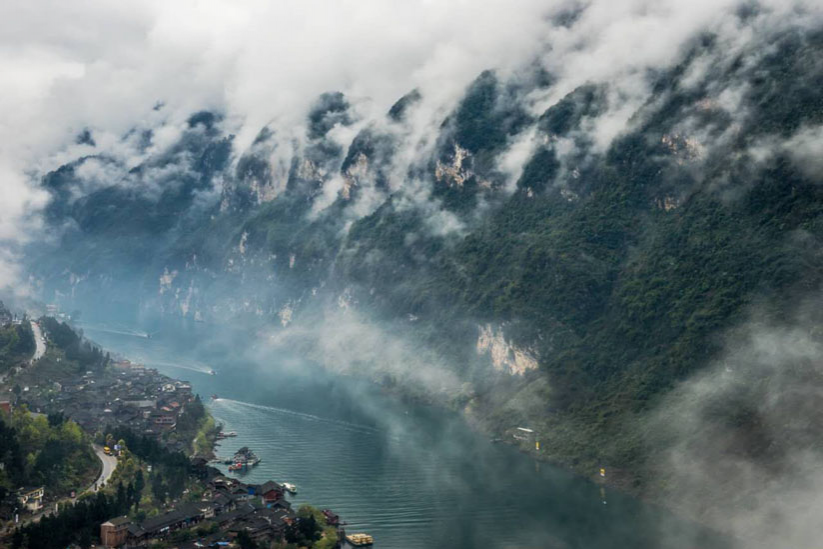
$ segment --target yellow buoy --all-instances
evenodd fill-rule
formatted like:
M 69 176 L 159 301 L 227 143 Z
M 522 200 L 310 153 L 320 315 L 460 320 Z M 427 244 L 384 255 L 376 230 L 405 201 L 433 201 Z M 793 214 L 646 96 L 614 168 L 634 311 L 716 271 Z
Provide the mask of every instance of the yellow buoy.
M 535 443 L 535 448 L 538 452 L 540 449 L 540 443 L 541 442 L 537 441 Z
M 605 477 L 605 468 L 600 468 L 600 475 L 601 477 Z

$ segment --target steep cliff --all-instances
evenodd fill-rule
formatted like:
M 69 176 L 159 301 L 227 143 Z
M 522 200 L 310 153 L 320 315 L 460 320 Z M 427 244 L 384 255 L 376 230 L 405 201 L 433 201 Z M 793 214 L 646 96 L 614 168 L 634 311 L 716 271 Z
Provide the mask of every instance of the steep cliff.
M 193 114 L 178 145 L 129 169 L 103 156 L 84 157 L 49 174 L 42 183 L 53 195 L 48 217 L 60 244 L 31 247 L 31 271 L 44 294 L 79 306 L 154 311 L 210 322 L 245 321 L 267 330 L 272 344 L 302 345 L 309 356 L 334 368 L 370 376 L 399 390 L 464 409 L 469 416 L 496 433 L 527 422 L 539 432 L 543 455 L 587 472 L 603 462 L 628 471 L 627 480 L 642 480 L 651 451 L 636 420 L 679 382 L 709 364 L 722 350 L 718 334 L 742 322 L 754 302 L 780 303 L 787 309 L 820 286 L 823 197 L 821 174 L 823 107 L 823 33 L 790 27 L 768 37 L 768 49 L 729 51 L 709 34 L 690 46 L 673 67 L 647 77 L 650 92 L 620 132 L 610 134 L 610 124 L 623 99 L 609 82 L 592 82 L 568 91 L 555 89 L 552 75 L 541 69 L 503 79 L 492 72 L 481 73 L 454 110 L 430 126 L 416 116 L 424 97 L 412 91 L 382 117 L 367 120 L 338 92 L 317 99 L 298 142 L 279 139 L 281 128 L 265 127 L 247 150 L 237 150 L 218 113 Z

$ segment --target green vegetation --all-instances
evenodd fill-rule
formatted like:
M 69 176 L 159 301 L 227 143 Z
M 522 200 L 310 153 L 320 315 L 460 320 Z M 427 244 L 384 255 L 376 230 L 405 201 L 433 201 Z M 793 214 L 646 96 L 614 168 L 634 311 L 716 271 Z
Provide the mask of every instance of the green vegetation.
M 66 359 L 77 363 L 78 369 L 101 372 L 108 362 L 109 357 L 103 353 L 101 349 L 94 345 L 77 333 L 67 324 L 59 321 L 52 317 L 42 317 L 39 322 L 49 339 L 58 349 L 62 350 Z
M 295 158 L 286 189 L 268 202 L 240 201 L 243 207 L 209 210 L 199 221 L 180 214 L 191 204 L 191 193 L 168 194 L 154 205 L 114 187 L 77 203 L 61 200 L 83 234 L 68 234 L 59 269 L 48 256 L 39 267 L 50 274 L 65 272 L 65 262 L 155 291 L 158 272 L 176 268 L 176 288 L 196 288 L 192 299 L 246 301 L 272 314 L 285 303 L 296 304 L 295 318 L 319 300 L 303 299 L 319 288 L 320 297 L 348 293 L 359 308 L 380 320 L 404 321 L 404 336 L 440 353 L 472 385 L 470 407 L 493 431 L 528 422 L 544 436 L 543 455 L 588 473 L 599 462 L 640 472 L 648 453 L 637 421 L 679 381 L 696 373 L 718 355 L 720 334 L 742 320 L 753 302 L 779 302 L 778 318 L 823 281 L 823 186 L 784 146 L 757 160 L 751 152 L 777 140 L 786 145 L 797 130 L 822 124 L 823 33 L 788 29 L 750 63 L 724 63 L 696 72 L 691 64 L 719 46 L 709 37 L 700 40 L 678 66 L 651 76 L 654 96 L 604 152 L 593 145 L 590 128 L 609 102 L 606 87 L 588 84 L 573 91 L 534 120 L 526 111 L 518 86 L 502 82 L 492 73 L 481 74 L 434 138 L 435 153 L 410 168 L 410 178 L 431 184 L 431 197 L 394 194 L 363 216 L 339 200 L 322 212 L 313 211 L 313 199 L 323 194 L 321 175 L 300 175 L 299 163 L 306 159 L 319 173 L 340 160 L 348 168 L 362 151 L 375 165 L 393 140 L 361 133 L 348 153 L 320 145 L 331 126 L 350 123 L 347 100 L 337 92 L 321 97 L 308 119 L 310 147 L 304 158 Z M 502 326 L 509 342 L 537 355 L 540 369 L 509 378 L 480 365 L 476 350 L 479 323 Z M 532 122 L 541 141 L 510 194 L 500 190 L 505 183 L 495 163 L 515 135 Z M 435 182 L 435 163 L 453 161 L 455 144 L 466 150 L 463 185 Z M 212 143 L 185 141 L 185 149 L 204 161 L 203 180 L 215 175 L 217 138 Z M 47 177 L 47 188 L 70 197 L 71 166 Z M 725 86 L 739 94 L 740 108 L 733 114 L 718 105 L 716 93 Z M 431 213 L 444 207 L 462 223 L 460 231 L 448 232 Z M 201 416 L 186 422 L 200 449 L 211 426 Z M 414 93 L 391 110 L 390 118 L 400 121 Z M 242 168 L 265 176 L 265 165 L 247 160 Z M 705 81 L 682 85 L 689 72 L 704 74 Z M 52 326 L 49 337 L 61 339 L 59 326 Z M 145 273 L 136 282 L 131 271 Z
M 321 511 L 309 505 L 301 505 L 298 510 L 296 522 L 286 529 L 285 539 L 287 546 L 312 548 L 317 549 L 330 549 L 336 546 L 338 540 L 336 529 L 328 526 L 325 518 Z
M 196 434 L 193 439 L 192 446 L 194 455 L 206 456 L 210 454 L 213 450 L 215 440 L 220 428 L 216 423 L 214 419 L 210 414 L 206 414 L 200 421 L 199 427 Z
M 181 497 L 189 482 L 189 460 L 184 453 L 170 451 L 153 437 L 140 435 L 125 427 L 116 427 L 105 438 L 120 441 L 127 449 L 127 456 L 134 456 L 132 470 L 136 476 L 138 468 L 144 469 L 144 465 L 152 465 L 151 475 L 146 473 L 145 484 L 149 488 L 151 498 L 146 502 L 156 507 L 170 500 L 177 499 Z M 126 480 L 134 476 L 124 468 L 123 479 Z M 132 457 L 126 457 L 126 465 Z
M 15 531 L 11 539 L 11 549 L 62 549 L 75 543 L 84 549 L 90 547 L 94 541 L 99 541 L 99 532 L 100 524 L 113 517 L 120 516 L 127 512 L 131 504 L 126 492 L 121 483 L 114 496 L 101 492 L 80 498 L 75 505 L 68 504 L 62 507 L 56 516 L 43 517 L 39 522 L 30 524 Z
M 0 375 L 4 374 L 13 367 L 27 362 L 35 352 L 36 344 L 31 326 L 25 316 L 20 324 L 11 323 L 12 314 L 0 300 Z
M 49 496 L 66 495 L 72 490 L 81 491 L 90 485 L 99 470 L 99 462 L 91 449 L 90 441 L 76 423 L 66 420 L 60 415 L 47 416 L 30 414 L 24 405 L 14 410 L 11 417 L 0 417 L 0 462 L 4 466 L 0 470 L 0 490 L 9 493 L 20 487 L 31 487 L 44 486 Z

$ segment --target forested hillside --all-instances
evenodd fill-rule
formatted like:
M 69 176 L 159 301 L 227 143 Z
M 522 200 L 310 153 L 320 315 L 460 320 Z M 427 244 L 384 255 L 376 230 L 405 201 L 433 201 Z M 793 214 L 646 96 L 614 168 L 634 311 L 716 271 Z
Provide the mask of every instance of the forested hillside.
M 63 231 L 59 248 L 34 248 L 31 265 L 43 293 L 87 309 L 151 311 L 210 322 L 243 321 L 273 329 L 279 340 L 313 347 L 330 330 L 367 324 L 421 352 L 426 360 L 460 380 L 452 385 L 411 377 L 396 356 L 373 352 L 347 357 L 341 351 L 329 362 L 352 363 L 388 387 L 458 407 L 495 433 L 527 423 L 544 436 L 543 455 L 590 473 L 601 462 L 625 469 L 640 483 L 649 449 L 637 421 L 680 381 L 706 366 L 721 353 L 723 332 L 745 321 L 756 303 L 776 320 L 789 316 L 797 304 L 820 287 L 823 264 L 823 194 L 819 158 L 823 102 L 823 32 L 789 27 L 769 36 L 770 48 L 730 53 L 710 34 L 691 44 L 675 65 L 647 77 L 651 94 L 634 112 L 627 127 L 603 145 L 598 124 L 615 105 L 609 82 L 592 82 L 573 89 L 541 111 L 534 98 L 553 93 L 553 74 L 538 69 L 506 79 L 490 71 L 478 76 L 457 107 L 422 141 L 412 129 L 421 94 L 409 92 L 379 120 L 363 120 L 342 93 L 320 96 L 307 118 L 302 144 L 283 165 L 277 127 L 265 127 L 247 150 L 236 150 L 217 113 L 193 114 L 178 145 L 132 169 L 103 156 L 83 158 L 49 174 L 42 183 L 51 194 L 49 223 Z M 505 158 L 528 142 L 522 170 L 511 169 Z M 94 191 L 77 198 L 77 189 L 89 187 L 90 165 L 97 175 Z M 357 136 L 342 146 L 335 131 L 347 127 Z
M 32 356 L 35 350 L 34 336 L 30 324 L 26 322 L 12 323 L 13 315 L 0 300 L 0 375 L 4 375 L 7 371 L 28 361 Z

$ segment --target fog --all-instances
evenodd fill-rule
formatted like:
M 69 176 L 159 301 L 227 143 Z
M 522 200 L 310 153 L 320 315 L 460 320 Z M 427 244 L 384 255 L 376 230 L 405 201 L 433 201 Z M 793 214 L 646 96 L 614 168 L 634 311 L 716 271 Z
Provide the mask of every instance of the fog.
M 823 393 L 823 326 L 819 311 L 819 296 L 809 297 L 793 305 L 794 314 L 775 316 L 775 304 L 752 307 L 747 320 L 725 335 L 725 351 L 708 370 L 686 381 L 666 397 L 649 419 L 646 434 L 652 447 L 666 448 L 665 454 L 652 456 L 651 465 L 657 476 L 657 495 L 677 510 L 738 538 L 740 548 L 816 547 L 823 532 L 820 521 L 823 453 L 819 439 Z
M 39 177 L 62 164 L 93 154 L 113 160 L 83 164 L 83 193 L 108 184 L 145 185 L 147 193 L 157 192 L 157 177 L 144 176 L 141 181 L 122 175 L 133 167 L 165 153 L 181 136 L 190 113 L 208 109 L 224 113 L 223 130 L 234 135 L 235 156 L 247 150 L 264 125 L 272 128 L 277 138 L 269 159 L 276 175 L 304 145 L 305 115 L 320 93 L 336 90 L 344 93 L 356 114 L 352 128 L 338 127 L 329 138 L 347 146 L 356 130 L 378 120 L 398 98 L 416 88 L 424 99 L 414 108 L 402 130 L 404 146 L 394 155 L 389 188 L 409 187 L 405 197 L 444 218 L 432 226 L 434 233 L 460 230 L 460 224 L 425 199 L 428 185 L 408 180 L 409 167 L 420 161 L 434 144 L 432 135 L 475 77 L 485 69 L 495 70 L 503 81 L 528 80 L 536 67 L 547 70 L 554 85 L 519 98 L 537 115 L 583 83 L 608 83 L 606 111 L 584 123 L 583 131 L 599 152 L 631 124 L 633 115 L 648 101 L 652 74 L 677 62 L 691 42 L 708 32 L 717 35 L 726 59 L 763 50 L 772 34 L 790 26 L 812 27 L 821 20 L 817 2 L 764 0 L 753 5 L 735 0 L 691 2 L 635 0 L 581 2 L 556 0 L 526 0 L 516 6 L 496 0 L 482 2 L 417 0 L 400 5 L 376 1 L 226 2 L 128 2 L 116 4 L 90 0 L 65 5 L 39 0 L 5 2 L 0 9 L 0 80 L 5 91 L 0 102 L 0 181 L 4 202 L 0 219 L 1 285 L 24 291 L 25 279 L 18 270 L 19 247 L 34 238 L 54 238 L 54 234 L 38 231 L 47 195 L 38 189 Z M 528 133 L 517 137 L 499 165 L 514 181 L 531 147 Z M 364 216 L 383 200 L 365 193 L 354 214 Z M 342 181 L 332 176 L 326 191 L 333 197 Z M 135 138 L 148 130 L 148 144 Z M 706 60 L 706 68 L 720 61 Z
M 615 140 L 652 119 L 668 95 L 653 91 L 660 75 L 684 62 L 677 89 L 703 92 L 702 108 L 680 112 L 668 141 L 701 189 L 704 161 L 723 161 L 731 143 L 738 143 L 753 106 L 745 104 L 748 81 L 777 36 L 819 27 L 823 10 L 815 1 L 664 0 L 520 1 L 417 0 L 400 4 L 369 0 L 127 2 L 115 4 L 93 0 L 70 3 L 13 0 L 0 6 L 0 209 L 0 291 L 35 296 L 45 285 L 26 271 L 26 251 L 33 243 L 57 243 L 66 227 L 49 225 L 44 216 L 51 196 L 40 187 L 44 175 L 68 163 L 76 163 L 70 205 L 106 188 L 127 189 L 152 204 L 167 191 L 200 176 L 194 155 L 181 143 L 230 140 L 228 167 L 212 174 L 181 219 L 227 212 L 239 185 L 248 183 L 258 207 L 281 195 L 295 172 L 318 184 L 306 221 L 339 216 L 342 240 L 354 222 L 374 212 L 390 199 L 397 212 L 414 209 L 425 219 L 419 233 L 405 234 L 405 245 L 427 237 L 462 236 L 501 200 L 515 193 L 525 164 L 540 147 L 552 147 L 561 164 L 555 184 L 571 189 L 585 164 L 603 157 Z M 813 434 L 819 432 L 821 329 L 812 305 L 805 304 L 788 320 L 754 309 L 749 320 L 726 334 L 724 354 L 703 373 L 684 382 L 642 419 L 649 445 L 667 449 L 652 460 L 659 498 L 692 517 L 738 538 L 742 547 L 812 547 L 823 533 L 817 521 L 823 477 L 816 471 L 823 458 Z M 52 269 L 87 292 L 81 296 L 45 292 L 37 297 L 78 306 L 88 318 L 149 325 L 159 316 L 195 318 L 242 331 L 248 340 L 219 339 L 201 344 L 235 352 L 262 376 L 270 373 L 270 357 L 284 355 L 277 368 L 294 376 L 313 376 L 318 365 L 341 376 L 366 378 L 388 389 L 398 386 L 421 401 L 457 408 L 471 402 L 477 386 L 501 375 L 482 352 L 471 354 L 476 318 L 461 319 L 469 336 L 452 348 L 430 347 L 407 310 L 389 322 L 349 299 L 350 287 L 335 284 L 333 264 L 328 287 L 289 287 L 283 274 L 312 260 L 303 256 L 275 257 L 266 249 L 247 244 L 248 231 L 223 235 L 233 251 L 202 267 L 197 256 L 178 258 L 182 264 L 126 264 L 102 273 Z M 443 130 L 469 87 L 484 70 L 491 70 L 504 90 L 494 109 L 522 108 L 530 120 L 490 162 L 493 180 L 473 211 L 458 216 L 435 197 L 431 166 L 444 160 L 447 184 L 459 184 L 471 174 L 460 149 L 438 158 Z M 819 126 L 802 126 L 789 135 L 756 135 L 734 160 L 762 167 L 785 155 L 809 178 L 820 179 L 823 135 Z M 567 136 L 538 132 L 538 117 L 577 88 L 594 84 L 601 103 Z M 355 387 L 353 396 L 376 424 L 400 437 L 409 425 L 383 412 L 382 401 L 368 399 L 372 385 Z M 316 136 L 309 115 L 339 90 L 346 107 L 320 120 L 329 127 Z M 362 135 L 375 136 L 375 151 L 364 167 L 355 160 L 344 170 L 347 150 Z M 242 182 L 237 167 L 247 156 L 262 159 L 266 177 Z M 393 104 L 414 89 L 420 94 L 397 120 L 386 115 Z M 164 363 L 197 376 L 209 370 L 197 360 Z M 216 112 L 214 126 L 188 123 L 193 112 Z M 120 240 L 100 238 L 99 249 L 125 247 Z M 121 295 L 123 302 L 97 303 L 99 295 Z M 673 547 L 692 541 L 660 534 Z M 332 207 L 351 192 L 351 199 L 340 213 Z M 146 333 L 107 327 L 129 338 Z M 713 49 L 697 47 L 709 35 L 715 40 Z M 742 66 L 736 78 L 719 78 Z M 440 455 L 458 452 L 444 443 Z M 425 461 L 426 449 L 410 454 Z

